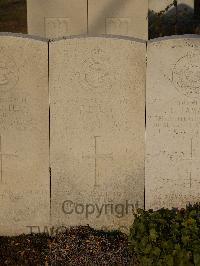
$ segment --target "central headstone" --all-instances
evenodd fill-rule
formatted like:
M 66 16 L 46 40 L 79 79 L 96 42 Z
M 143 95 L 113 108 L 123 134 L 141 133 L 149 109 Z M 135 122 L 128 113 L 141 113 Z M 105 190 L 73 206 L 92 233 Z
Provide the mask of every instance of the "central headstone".
M 51 141 L 52 195 L 52 222 L 56 225 L 71 225 L 88 224 L 94 227 L 111 229 L 116 228 L 128 230 L 128 226 L 133 222 L 132 208 L 137 207 L 143 207 L 144 199 L 144 152 L 145 110 L 145 65 L 146 43 L 127 39 L 93 37 L 89 38 L 76 38 L 50 42 L 50 87 L 51 109 Z

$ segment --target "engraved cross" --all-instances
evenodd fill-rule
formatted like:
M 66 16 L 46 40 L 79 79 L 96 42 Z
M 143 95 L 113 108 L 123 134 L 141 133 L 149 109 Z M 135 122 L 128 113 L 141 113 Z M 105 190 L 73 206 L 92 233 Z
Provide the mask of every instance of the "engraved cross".
M 183 160 L 191 162 L 190 163 L 190 169 L 188 173 L 189 177 L 188 175 L 190 186 L 191 189 L 192 187 L 192 185 L 193 181 L 197 181 L 198 180 L 194 180 L 193 177 L 193 162 L 195 161 L 199 161 L 199 158 L 195 158 L 194 155 L 194 147 L 193 138 L 191 138 L 190 143 L 190 157 Z
M 83 156 L 83 158 L 94 159 L 94 167 L 95 165 L 94 170 L 95 170 L 94 177 L 94 185 L 95 187 L 99 185 L 97 185 L 98 171 L 98 160 L 103 159 L 113 159 L 113 155 L 112 153 L 108 154 L 100 154 L 99 155 L 97 146 L 98 138 L 99 140 L 100 136 L 94 136 L 94 155 L 90 156 Z
M 4 158 L 14 157 L 18 157 L 16 156 L 18 155 L 5 153 L 3 152 L 2 141 L 2 137 L 0 134 L 0 181 L 2 184 L 3 180 L 3 173 L 4 175 L 3 168 L 3 164 Z

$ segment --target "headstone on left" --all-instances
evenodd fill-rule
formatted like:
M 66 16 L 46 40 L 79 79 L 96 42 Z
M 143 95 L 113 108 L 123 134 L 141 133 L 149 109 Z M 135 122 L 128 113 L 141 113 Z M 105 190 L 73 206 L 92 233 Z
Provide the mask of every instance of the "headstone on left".
M 41 228 L 49 223 L 50 206 L 49 167 L 49 135 L 48 114 L 49 110 L 48 99 L 48 44 L 47 42 L 26 37 L 18 37 L 14 35 L 0 35 L 0 211 L 0 235 L 14 235 L 24 233 L 30 233 L 30 226 L 35 226 Z
M 53 38 L 74 35 L 87 34 L 87 0 L 27 0 L 27 11 L 28 29 L 28 33 L 32 35 L 36 35 L 48 38 Z

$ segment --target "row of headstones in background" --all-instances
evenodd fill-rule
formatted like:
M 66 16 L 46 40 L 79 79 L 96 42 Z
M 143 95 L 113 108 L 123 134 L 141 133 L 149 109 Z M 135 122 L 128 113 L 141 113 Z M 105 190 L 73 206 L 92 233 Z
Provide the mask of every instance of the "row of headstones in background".
M 146 40 L 148 37 L 148 0 L 55 0 L 27 0 L 28 33 L 32 35 L 37 35 L 48 38 L 63 37 L 63 36 L 87 34 L 94 35 L 107 34 L 116 35 L 131 36 Z
M 28 33 L 32 35 L 37 35 L 49 38 L 63 37 L 63 36 L 87 34 L 92 35 L 108 34 L 113 35 L 131 36 L 145 40 L 148 38 L 148 9 L 156 12 L 160 12 L 173 2 L 173 0 L 102 0 L 55 0 L 27 0 Z M 185 15 L 190 14 L 194 12 L 194 0 L 178 0 L 178 14 Z M 168 10 L 168 14 L 174 16 L 176 8 L 172 7 Z
M 169 5 L 173 4 L 174 0 L 149 0 L 149 10 L 157 13 L 161 11 L 164 11 Z M 194 0 L 179 0 L 177 1 L 178 13 L 182 13 L 187 14 L 194 13 Z M 168 9 L 168 12 L 174 14 L 176 13 L 174 11 L 173 13 L 174 5 Z
M 132 206 L 143 208 L 146 198 L 146 208 L 174 207 L 182 207 L 189 202 L 199 201 L 200 193 L 200 134 L 199 130 L 200 118 L 200 39 L 190 36 L 158 39 L 148 43 L 147 55 L 148 59 L 146 81 L 146 42 L 131 38 L 107 37 L 70 38 L 51 42 L 6 35 L 0 37 L 0 90 L 1 94 L 0 121 L 0 234 L 29 233 L 30 228 L 41 231 L 47 226 L 57 226 L 84 225 L 88 224 L 96 228 L 123 229 L 127 231 L 132 221 Z M 51 109 L 50 126 L 50 165 L 49 161 L 49 125 L 48 64 L 49 66 L 49 85 Z M 146 104 L 147 108 L 146 149 L 146 160 L 145 159 L 145 82 L 147 91 Z M 51 169 L 51 184 L 49 174 L 49 165 Z M 146 161 L 146 173 L 144 172 Z

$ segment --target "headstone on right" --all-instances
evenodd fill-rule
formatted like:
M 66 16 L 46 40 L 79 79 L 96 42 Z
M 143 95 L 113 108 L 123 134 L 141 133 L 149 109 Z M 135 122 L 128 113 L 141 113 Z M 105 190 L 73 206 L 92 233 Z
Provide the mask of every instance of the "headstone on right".
M 131 36 L 137 38 L 144 39 L 144 40 L 148 39 L 148 0 L 88 0 L 88 33 L 93 35 L 106 34 L 116 35 Z
M 147 122 L 146 145 L 146 209 L 151 208 L 156 209 L 164 207 L 183 207 L 190 202 L 198 202 L 200 197 L 200 38 L 196 36 L 182 36 L 184 37 L 158 39 L 148 43 L 147 91 Z
M 27 9 L 28 29 L 28 33 L 32 35 L 37 35 L 48 38 L 53 38 L 74 35 L 87 34 L 87 0 L 27 0 Z

